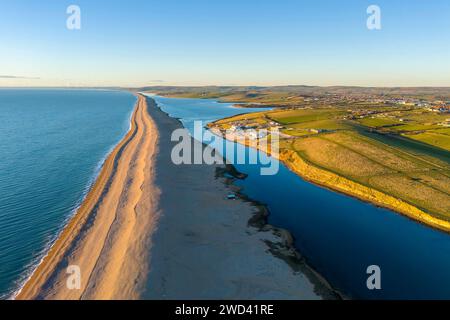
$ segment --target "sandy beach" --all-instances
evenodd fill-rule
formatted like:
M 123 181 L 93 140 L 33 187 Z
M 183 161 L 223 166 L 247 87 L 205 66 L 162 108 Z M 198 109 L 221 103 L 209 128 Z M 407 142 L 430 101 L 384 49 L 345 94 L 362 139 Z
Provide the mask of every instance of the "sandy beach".
M 171 133 L 182 126 L 178 120 L 171 118 L 159 109 L 153 99 L 138 95 L 138 101 L 132 118 L 130 131 L 108 157 L 97 180 L 79 210 L 63 231 L 44 259 L 18 294 L 16 299 L 316 299 L 337 297 L 325 281 L 304 263 L 302 257 L 292 248 L 292 240 L 287 232 L 265 225 L 261 208 L 243 199 L 227 200 L 227 195 L 233 188 L 220 173 L 226 169 L 222 165 L 174 165 L 171 160 L 171 151 L 175 143 L 171 141 Z M 79 266 L 81 273 L 81 288 L 69 289 L 66 284 L 68 277 L 67 266 Z M 191 140 L 195 148 L 207 148 L 197 141 Z
M 153 157 L 155 152 L 157 135 L 152 119 L 148 115 L 145 99 L 140 94 L 132 118 L 130 131 L 107 158 L 97 180 L 76 214 L 63 231 L 44 259 L 19 293 L 16 299 L 85 299 L 138 298 L 140 290 L 139 286 L 146 275 L 146 257 L 149 251 L 149 234 L 153 230 L 157 216 L 154 206 L 159 193 L 153 186 Z M 79 266 L 81 273 L 81 288 L 69 290 L 65 284 L 68 278 L 67 269 L 70 265 Z

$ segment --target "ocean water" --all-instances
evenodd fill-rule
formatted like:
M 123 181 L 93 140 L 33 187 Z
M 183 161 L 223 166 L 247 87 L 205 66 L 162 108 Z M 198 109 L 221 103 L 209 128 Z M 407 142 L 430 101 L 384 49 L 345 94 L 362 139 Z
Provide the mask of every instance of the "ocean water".
M 243 188 L 243 192 L 251 198 L 266 204 L 270 212 L 269 223 L 289 230 L 295 238 L 295 245 L 308 262 L 313 267 L 329 281 L 331 285 L 349 297 L 363 299 L 450 299 L 450 235 L 418 223 L 398 214 L 306 182 L 282 164 L 277 175 L 260 176 L 260 165 L 239 164 L 235 167 L 240 171 L 248 174 L 247 178 L 236 183 Z M 213 100 L 187 99 L 175 99 L 160 97 L 154 97 L 161 109 L 173 117 L 179 118 L 187 129 L 192 133 L 194 119 L 208 122 L 235 114 L 259 110 L 233 108 L 230 104 L 221 104 Z M 368 276 L 367 267 L 371 265 L 378 265 L 381 270 L 381 290 L 368 290 L 366 283 Z M 227 148 L 248 149 L 244 146 L 226 142 Z
M 44 89 L 0 89 L 0 297 L 7 298 L 29 274 L 65 223 L 76 209 L 99 170 L 105 157 L 128 131 L 130 118 L 136 98 L 131 93 L 116 91 Z

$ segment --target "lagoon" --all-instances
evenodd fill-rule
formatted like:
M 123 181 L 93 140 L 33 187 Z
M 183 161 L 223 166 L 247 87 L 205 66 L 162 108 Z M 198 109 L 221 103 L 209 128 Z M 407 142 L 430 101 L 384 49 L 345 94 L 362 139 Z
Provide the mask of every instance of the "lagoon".
M 253 199 L 266 204 L 270 212 L 269 224 L 289 230 L 295 239 L 295 246 L 309 264 L 328 280 L 332 286 L 347 297 L 359 299 L 450 299 L 450 235 L 420 224 L 394 212 L 374 206 L 351 197 L 328 190 L 305 181 L 281 164 L 279 172 L 275 175 L 260 176 L 260 165 L 236 164 L 238 170 L 247 174 L 248 178 L 235 182 L 243 188 L 242 192 Z M 201 120 L 205 123 L 245 112 L 254 112 L 260 110 L 235 108 L 230 104 L 218 102 L 214 100 L 169 98 L 153 96 L 160 107 L 171 116 L 179 119 L 192 134 L 195 120 Z M 369 290 L 366 285 L 366 281 L 369 276 L 366 272 L 369 265 L 378 265 L 381 271 L 381 290 Z M 235 148 L 247 148 L 241 145 L 234 145 Z

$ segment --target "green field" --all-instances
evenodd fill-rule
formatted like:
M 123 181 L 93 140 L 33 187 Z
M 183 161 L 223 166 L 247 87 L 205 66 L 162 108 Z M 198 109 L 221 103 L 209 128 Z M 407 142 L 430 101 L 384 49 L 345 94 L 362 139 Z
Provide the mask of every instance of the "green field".
M 268 114 L 268 117 L 282 124 L 288 125 L 291 124 L 305 123 L 314 121 L 325 120 L 329 121 L 334 119 L 338 119 L 347 112 L 337 109 L 305 109 L 303 110 L 297 110 L 281 111 L 275 112 Z
M 446 134 L 438 133 L 437 129 L 432 131 L 431 130 L 422 133 L 410 135 L 406 135 L 406 137 L 426 143 L 446 150 L 450 150 L 450 136 Z
M 280 150 L 288 149 L 296 152 L 301 158 L 317 167 L 402 200 L 438 218 L 450 221 L 450 151 L 450 129 L 438 125 L 443 116 L 435 114 L 424 114 L 414 110 L 396 109 L 378 111 L 375 117 L 371 115 L 361 118 L 358 113 L 356 118 L 353 112 L 348 109 L 331 108 L 276 110 L 250 115 L 244 115 L 219 121 L 215 125 L 225 127 L 245 119 L 255 124 L 260 123 L 267 125 L 268 119 L 277 122 L 281 127 L 281 132 L 289 137 L 282 136 L 280 143 Z M 408 119 L 408 124 L 403 124 L 399 119 Z
M 389 126 L 402 124 L 397 119 L 383 118 L 375 118 L 369 117 L 367 118 L 362 119 L 358 122 L 365 126 L 371 127 L 375 128 Z
M 322 170 L 391 196 L 443 220 L 450 221 L 450 127 L 450 114 L 436 111 L 429 108 L 418 107 L 410 103 L 395 103 L 385 97 L 450 100 L 450 88 L 376 88 L 288 86 L 286 87 L 193 87 L 189 88 L 171 87 L 152 88 L 152 92 L 172 97 L 213 98 L 223 101 L 241 103 L 245 106 L 269 106 L 275 108 L 271 111 L 243 115 L 218 121 L 214 124 L 223 129 L 228 129 L 233 125 L 266 128 L 273 126 L 280 128 L 280 151 L 293 152 L 306 162 Z M 375 95 L 380 95 L 382 99 L 370 99 Z

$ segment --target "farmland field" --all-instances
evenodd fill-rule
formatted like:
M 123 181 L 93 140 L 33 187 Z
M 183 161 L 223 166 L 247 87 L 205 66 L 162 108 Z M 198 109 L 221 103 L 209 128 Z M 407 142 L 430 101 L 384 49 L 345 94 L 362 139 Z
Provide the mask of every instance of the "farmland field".
M 439 219 L 450 221 L 450 147 L 450 129 L 443 127 L 440 123 L 446 120 L 443 115 L 401 108 L 388 111 L 373 109 L 368 112 L 364 110 L 356 114 L 350 109 L 324 107 L 315 109 L 307 108 L 285 110 L 281 109 L 249 115 L 244 115 L 218 121 L 215 125 L 227 129 L 231 124 L 238 125 L 247 124 L 268 126 L 269 123 L 280 128 L 283 135 L 280 142 L 280 152 L 287 150 L 293 152 L 309 164 L 325 171 L 350 180 L 357 184 L 396 198 Z M 330 185 L 322 181 L 326 186 Z

